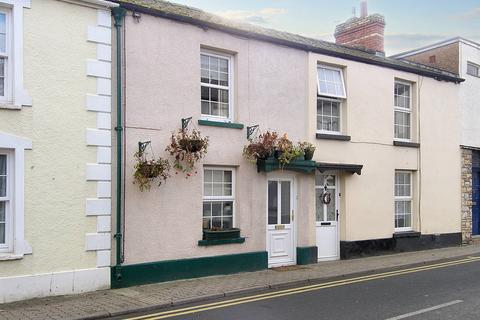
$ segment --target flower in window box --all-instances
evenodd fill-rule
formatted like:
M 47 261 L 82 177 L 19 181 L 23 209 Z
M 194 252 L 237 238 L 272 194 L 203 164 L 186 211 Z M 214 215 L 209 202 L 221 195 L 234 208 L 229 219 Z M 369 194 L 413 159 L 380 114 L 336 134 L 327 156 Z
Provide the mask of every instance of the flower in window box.
M 278 134 L 274 131 L 267 131 L 266 133 L 260 134 L 258 138 L 254 139 L 250 139 L 250 143 L 244 147 L 243 151 L 243 155 L 247 160 L 251 162 L 256 163 L 259 158 L 265 160 L 270 157 L 274 155 L 275 148 L 278 138 Z
M 302 150 L 303 150 L 305 160 L 312 160 L 316 148 L 312 143 L 308 142 L 304 141 L 306 142 L 299 142 L 298 147 Z

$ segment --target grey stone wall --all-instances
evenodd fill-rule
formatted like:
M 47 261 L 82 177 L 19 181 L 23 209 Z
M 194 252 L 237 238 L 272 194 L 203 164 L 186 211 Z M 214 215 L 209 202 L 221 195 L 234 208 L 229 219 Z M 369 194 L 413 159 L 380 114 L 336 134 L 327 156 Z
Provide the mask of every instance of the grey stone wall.
M 462 241 L 465 245 L 471 243 L 472 239 L 472 204 L 473 206 L 472 197 L 472 150 L 466 149 L 462 149 L 462 162 L 461 177 L 462 211 L 461 220 Z

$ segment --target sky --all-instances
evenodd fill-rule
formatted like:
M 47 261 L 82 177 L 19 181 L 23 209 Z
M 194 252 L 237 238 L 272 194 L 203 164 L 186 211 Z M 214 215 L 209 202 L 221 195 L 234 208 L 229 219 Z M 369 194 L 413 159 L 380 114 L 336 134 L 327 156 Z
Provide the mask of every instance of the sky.
M 368 0 L 368 13 L 379 13 L 385 16 L 386 23 L 385 36 L 385 47 L 386 55 L 390 55 L 416 48 L 457 36 L 461 36 L 480 43 L 480 0 Z M 333 34 L 336 25 L 345 21 L 352 16 L 354 6 L 358 17 L 360 10 L 360 0 L 213 0 L 171 0 L 171 2 L 180 3 L 194 7 L 229 18 L 236 19 L 266 27 L 329 41 L 334 41 Z

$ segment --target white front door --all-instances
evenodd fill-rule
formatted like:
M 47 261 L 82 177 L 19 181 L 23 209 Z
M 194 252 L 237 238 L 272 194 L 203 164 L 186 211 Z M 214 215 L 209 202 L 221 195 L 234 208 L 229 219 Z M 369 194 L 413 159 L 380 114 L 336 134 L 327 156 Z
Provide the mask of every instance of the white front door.
M 339 259 L 339 223 L 338 219 L 339 215 L 339 200 L 338 193 L 339 187 L 338 178 L 336 175 L 322 174 L 317 173 L 316 178 L 315 192 L 316 194 L 316 243 L 318 250 L 318 261 L 335 260 Z
M 268 179 L 267 192 L 267 240 L 268 262 L 268 267 L 276 267 L 295 264 L 294 229 L 294 218 L 293 216 L 295 207 L 294 202 L 293 179 Z

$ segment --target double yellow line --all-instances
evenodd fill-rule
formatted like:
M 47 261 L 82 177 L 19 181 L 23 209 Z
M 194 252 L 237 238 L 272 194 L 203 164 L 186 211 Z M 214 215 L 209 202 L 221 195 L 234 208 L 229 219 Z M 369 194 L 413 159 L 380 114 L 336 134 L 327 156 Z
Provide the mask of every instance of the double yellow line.
M 128 318 L 128 320 L 154 320 L 163 319 L 196 313 L 216 309 L 222 308 L 269 299 L 323 289 L 380 279 L 412 273 L 430 270 L 480 261 L 480 257 L 469 257 L 463 259 L 430 265 L 423 266 L 382 273 L 339 280 L 318 284 L 311 285 L 256 295 L 233 299 L 217 302 L 184 308 L 156 313 L 132 318 Z

